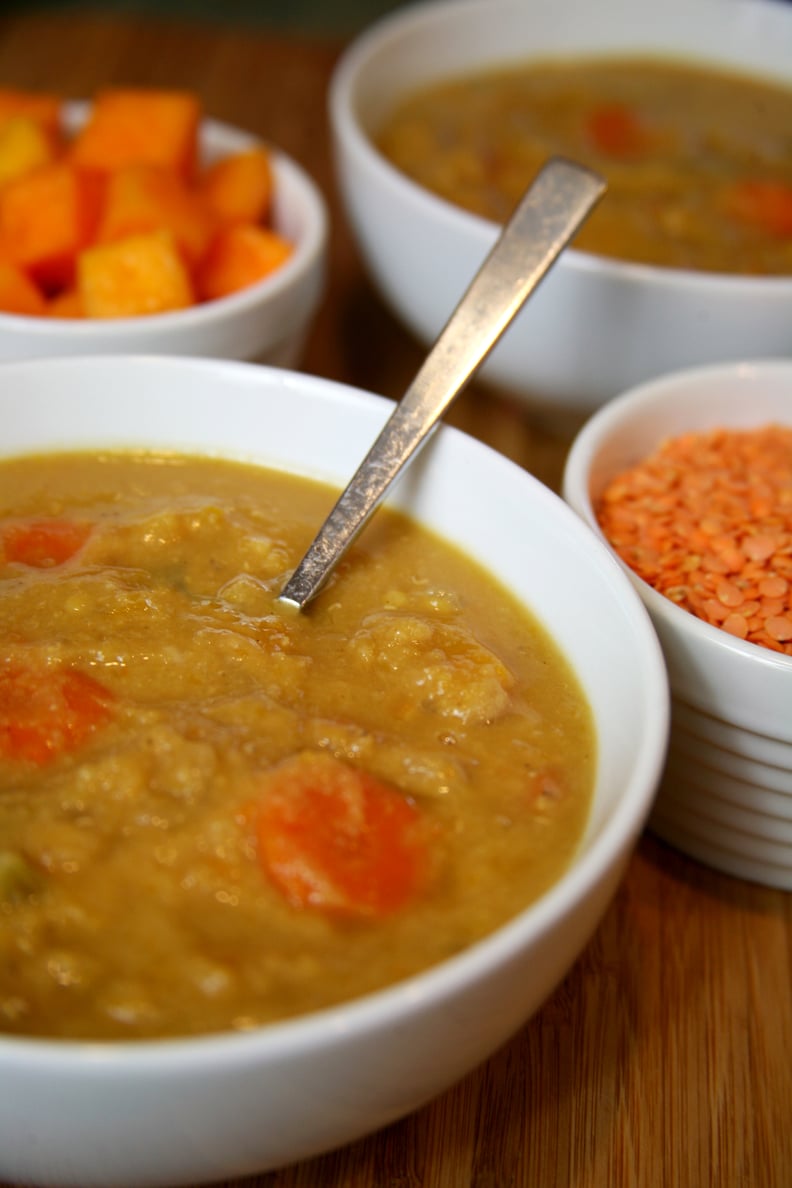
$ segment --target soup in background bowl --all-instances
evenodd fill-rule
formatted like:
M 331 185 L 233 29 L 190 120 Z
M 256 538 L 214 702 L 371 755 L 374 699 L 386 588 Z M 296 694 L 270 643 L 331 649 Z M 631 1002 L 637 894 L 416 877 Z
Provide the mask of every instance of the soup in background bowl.
M 547 68 L 584 61 L 593 65 L 630 60 L 743 76 L 787 93 L 792 85 L 792 12 L 788 5 L 763 0 L 697 1 L 610 0 L 596 6 L 581 0 L 446 0 L 402 8 L 362 33 L 340 58 L 330 88 L 330 114 L 339 182 L 349 219 L 373 282 L 392 312 L 426 345 L 435 340 L 465 288 L 498 236 L 498 214 L 449 200 L 460 175 L 474 192 L 481 177 L 467 150 L 453 154 L 453 178 L 443 178 L 443 196 L 395 166 L 381 149 L 380 137 L 395 113 L 415 96 L 465 80 L 523 70 L 529 61 Z M 485 362 L 479 377 L 560 424 L 585 416 L 628 387 L 677 368 L 723 360 L 789 354 L 792 278 L 784 263 L 779 274 L 765 276 L 720 257 L 716 272 L 700 256 L 672 261 L 655 246 L 651 261 L 617 259 L 575 247 L 566 250 Z M 786 210 L 789 152 L 781 132 L 781 176 L 763 162 L 759 187 L 719 200 L 749 215 L 765 196 L 783 233 L 768 255 L 788 260 Z M 696 242 L 708 216 L 679 202 L 678 180 L 668 179 L 665 164 L 643 178 L 639 223 L 648 222 L 657 192 L 663 194 L 669 223 L 691 223 L 687 232 Z M 661 134 L 653 116 L 631 116 L 627 91 L 612 94 L 595 122 L 600 137 L 621 138 L 624 149 L 645 134 Z M 527 179 L 486 136 L 487 169 L 509 188 L 509 199 Z M 591 237 L 598 227 L 611 238 L 609 210 L 620 209 L 612 156 L 607 169 L 598 153 L 597 170 L 614 176 L 613 195 L 606 194 L 584 230 Z M 739 131 L 758 169 L 765 144 L 765 126 L 760 117 L 756 133 Z M 545 128 L 532 148 L 531 166 L 557 144 Z M 504 141 L 518 138 L 519 128 L 500 119 L 498 133 Z M 719 122 L 714 138 L 728 142 L 735 120 Z M 559 140 L 560 151 L 582 154 L 582 140 Z M 706 156 L 704 142 L 691 146 L 695 161 Z M 441 156 L 425 143 L 418 148 L 437 163 Z M 632 176 L 622 162 L 618 175 Z
M 224 361 L 95 357 L 6 366 L 1 401 L 5 485 L 4 574 L 7 598 L 27 607 L 5 631 L 4 684 L 41 647 L 38 672 L 60 680 L 58 697 L 44 696 L 45 716 L 65 703 L 67 725 L 41 736 L 37 685 L 19 717 L 30 727 L 0 766 L 19 770 L 0 795 L 7 818 L 19 822 L 32 796 L 34 823 L 18 853 L 35 877 L 73 884 L 39 931 L 32 915 L 16 937 L 66 1001 L 81 972 L 61 946 L 39 959 L 55 924 L 91 928 L 116 920 L 111 964 L 117 992 L 103 1000 L 115 1027 L 93 1033 L 84 1018 L 57 1039 L 45 1021 L 36 1035 L 0 1035 L 0 1177 L 66 1184 L 177 1184 L 254 1173 L 337 1146 L 401 1116 L 447 1087 L 495 1049 L 535 1011 L 582 950 L 608 904 L 651 806 L 665 751 L 668 689 L 660 649 L 640 600 L 608 551 L 557 496 L 497 453 L 446 426 L 439 431 L 361 538 L 334 581 L 303 617 L 278 619 L 272 595 L 315 529 L 329 493 L 351 475 L 391 409 L 387 401 L 313 377 Z M 443 922 L 440 949 L 417 961 L 420 901 L 442 884 L 446 803 L 431 752 L 455 755 L 464 736 L 498 734 L 504 694 L 516 678 L 530 719 L 529 673 L 537 660 L 563 674 L 578 720 L 553 767 L 583 742 L 582 800 L 574 840 L 544 881 L 479 929 L 464 911 L 462 940 Z M 277 922 L 259 941 L 271 954 L 262 982 L 299 969 L 306 987 L 316 966 L 341 988 L 298 1005 L 299 1016 L 278 1021 L 261 987 L 258 1017 L 211 1020 L 157 1027 L 124 1040 L 137 1009 L 144 1022 L 169 995 L 168 926 L 135 927 L 143 899 L 166 921 L 175 910 L 185 935 L 211 937 L 213 961 L 190 940 L 185 955 L 206 995 L 223 995 L 235 945 L 254 945 L 239 920 Z M 494 780 L 556 799 L 558 787 L 532 784 L 528 743 L 514 732 L 524 771 L 515 772 L 507 730 L 473 811 L 474 847 L 508 826 L 504 805 L 485 807 Z M 484 904 L 514 890 L 545 858 L 526 844 L 506 874 L 465 856 L 452 882 Z M 316 802 L 300 799 L 307 783 L 331 818 L 339 807 L 351 850 L 352 884 L 335 878 L 301 828 L 317 822 Z M 134 855 L 104 886 L 80 901 L 80 867 L 115 865 L 111 817 Z M 361 824 L 380 873 L 406 851 L 412 878 L 358 883 Z M 354 985 L 343 968 L 344 938 L 390 969 Z M 413 665 L 417 639 L 432 618 L 441 627 L 427 661 Z M 169 867 L 188 894 L 176 909 L 160 893 Z M 59 805 L 59 833 L 37 816 L 48 798 Z M 443 668 L 444 650 L 463 656 L 464 681 Z M 4 905 L 1 932 L 6 957 L 15 898 Z M 480 603 L 464 631 L 456 605 Z M 390 727 L 369 721 L 383 697 Z M 51 525 L 65 520 L 81 528 L 75 538 Z M 157 966 L 145 1000 L 142 969 Z M 314 659 L 306 662 L 305 639 L 316 634 Z M 33 791 L 38 769 L 49 788 Z

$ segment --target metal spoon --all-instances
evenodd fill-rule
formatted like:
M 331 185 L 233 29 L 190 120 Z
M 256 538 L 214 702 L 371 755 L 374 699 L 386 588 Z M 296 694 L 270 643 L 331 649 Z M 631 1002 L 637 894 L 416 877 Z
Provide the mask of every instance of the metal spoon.
M 423 444 L 454 399 L 459 394 L 604 192 L 606 183 L 598 175 L 570 161 L 554 158 L 546 164 L 522 199 L 436 341 L 420 369 L 281 592 L 279 600 L 301 610 L 319 591 L 339 560 L 374 511 L 393 482 Z

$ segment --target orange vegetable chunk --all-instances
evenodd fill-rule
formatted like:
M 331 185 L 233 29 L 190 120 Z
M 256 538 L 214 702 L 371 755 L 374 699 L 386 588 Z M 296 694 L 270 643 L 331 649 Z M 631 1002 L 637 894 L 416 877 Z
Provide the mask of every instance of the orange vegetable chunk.
M 14 178 L 22 175 L 37 167 L 48 163 L 54 160 L 55 154 L 51 138 L 35 119 L 25 116 L 15 116 L 0 121 L 0 186 Z
M 0 535 L 4 557 L 7 562 L 18 562 L 34 568 L 48 568 L 62 564 L 76 554 L 86 542 L 91 532 L 90 524 L 69 520 L 45 519 L 38 520 L 9 521 L 4 524 Z
M 746 179 L 730 187 L 726 194 L 727 208 L 733 217 L 743 222 L 754 226 L 779 238 L 792 237 L 792 186 L 780 181 L 766 180 L 750 180 Z
M 112 694 L 92 677 L 78 670 L 9 662 L 0 668 L 0 756 L 6 759 L 31 762 L 41 766 L 78 749 L 99 728 L 112 718 Z
M 56 318 L 80 318 L 85 316 L 81 295 L 75 286 L 63 290 L 50 299 L 46 306 L 46 313 L 50 316 Z
M 36 316 L 44 316 L 47 311 L 46 301 L 38 288 L 23 270 L 13 262 L 0 257 L 0 312 Z
M 272 168 L 269 153 L 262 147 L 244 152 L 233 154 L 214 163 L 206 170 L 201 180 L 200 189 L 207 206 L 223 225 L 238 223 L 263 224 L 269 219 L 273 186 Z
M 54 142 L 58 140 L 61 134 L 62 109 L 63 105 L 61 97 L 52 93 L 31 91 L 0 87 L 0 123 L 11 117 L 23 116 L 35 120 Z
M 588 137 L 598 151 L 609 156 L 620 158 L 634 157 L 646 151 L 650 145 L 650 138 L 647 130 L 641 123 L 635 112 L 622 103 L 610 103 L 595 108 L 590 114 L 586 128 Z
M 11 181 L 0 191 L 0 236 L 10 256 L 45 288 L 58 288 L 68 285 L 73 278 L 77 255 L 91 239 L 99 211 L 100 191 L 97 178 L 60 160 L 38 168 Z
M 88 248 L 81 254 L 78 264 L 78 289 L 86 318 L 113 318 L 143 315 L 185 308 L 195 303 L 189 274 L 172 237 L 168 232 L 157 231 L 147 235 L 134 236 L 112 243 Z
M 72 159 L 84 167 L 104 171 L 111 171 L 131 165 L 146 164 L 169 168 L 185 178 L 190 177 L 196 168 L 201 105 L 196 95 L 187 91 L 125 88 L 111 88 L 98 93 L 86 123 L 73 140 L 71 150 Z
M 319 752 L 293 755 L 272 769 L 263 779 L 257 821 L 257 838 L 260 861 L 269 878 L 294 906 L 354 917 L 379 917 L 399 910 L 425 887 L 428 865 L 427 836 L 419 810 L 413 802 L 367 773 Z
M 215 222 L 198 195 L 178 174 L 160 167 L 143 165 L 122 168 L 109 176 L 96 237 L 96 243 L 104 243 L 158 230 L 169 230 L 190 268 L 205 255 L 215 230 Z
M 256 283 L 281 267 L 293 252 L 292 244 L 275 232 L 268 229 L 244 224 L 237 224 L 221 230 L 216 236 L 196 274 L 197 291 L 201 300 L 211 300 L 226 296 Z

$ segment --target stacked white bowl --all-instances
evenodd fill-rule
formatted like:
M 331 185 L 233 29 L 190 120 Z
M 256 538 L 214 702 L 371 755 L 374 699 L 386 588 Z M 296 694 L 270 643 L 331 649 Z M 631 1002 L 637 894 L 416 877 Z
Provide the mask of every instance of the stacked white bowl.
M 672 695 L 672 725 L 666 769 L 649 823 L 656 833 L 679 849 L 717 869 L 770 886 L 792 890 L 792 657 L 742 640 L 684 610 L 628 570 L 653 620 L 665 655 Z M 686 431 L 792 423 L 792 361 L 767 361 L 709 366 L 677 372 L 630 390 L 596 413 L 579 433 L 568 458 L 564 479 L 564 497 L 601 536 L 594 509 L 598 497 L 612 478 L 650 453 L 663 440 Z

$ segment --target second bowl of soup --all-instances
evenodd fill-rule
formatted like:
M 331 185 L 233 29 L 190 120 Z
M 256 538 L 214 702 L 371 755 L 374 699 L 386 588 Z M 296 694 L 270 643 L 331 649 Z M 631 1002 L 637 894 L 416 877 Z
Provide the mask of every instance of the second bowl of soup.
M 788 133 L 792 110 L 792 12 L 775 3 L 697 4 L 694 11 L 682 0 L 660 6 L 616 0 L 595 8 L 579 0 L 481 3 L 475 0 L 412 7 L 383 20 L 354 43 L 338 65 L 331 92 L 331 111 L 340 181 L 353 227 L 374 281 L 397 316 L 424 342 L 434 338 L 519 197 L 548 156 L 565 155 L 597 169 L 609 183 L 604 199 L 485 365 L 483 377 L 538 406 L 587 412 L 628 386 L 675 367 L 721 359 L 787 353 L 792 293 L 792 193 Z

